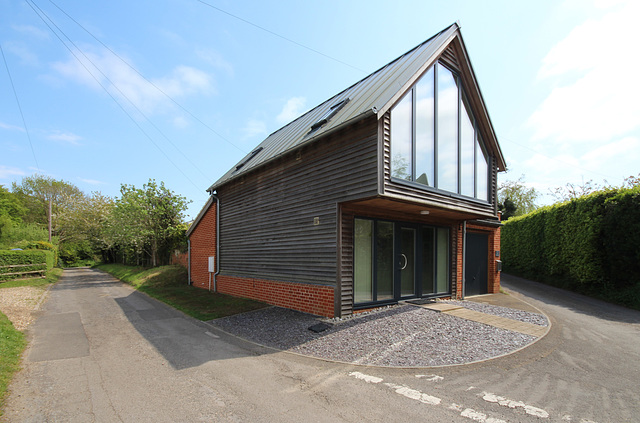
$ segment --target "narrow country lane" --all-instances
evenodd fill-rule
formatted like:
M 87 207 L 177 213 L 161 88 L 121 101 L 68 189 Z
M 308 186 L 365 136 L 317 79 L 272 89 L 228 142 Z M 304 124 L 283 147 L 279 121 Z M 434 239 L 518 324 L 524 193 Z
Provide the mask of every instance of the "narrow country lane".
M 137 292 L 99 271 L 88 269 L 66 270 L 31 330 L 31 343 L 25 354 L 22 371 L 13 380 L 3 419 L 10 422 L 215 422 L 318 422 L 407 421 L 495 422 L 505 421 L 609 422 L 638 421 L 640 398 L 637 387 L 640 380 L 640 313 L 616 307 L 515 278 L 504 278 L 514 297 L 523 298 L 545 312 L 554 324 L 549 334 L 534 345 L 509 356 L 471 365 L 424 369 L 397 369 L 355 366 L 332 363 L 258 347 L 213 329 Z

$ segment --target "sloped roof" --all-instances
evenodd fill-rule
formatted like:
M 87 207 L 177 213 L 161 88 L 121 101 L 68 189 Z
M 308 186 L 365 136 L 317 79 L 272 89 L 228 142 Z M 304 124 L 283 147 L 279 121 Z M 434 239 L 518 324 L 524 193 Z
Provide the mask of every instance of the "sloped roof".
M 437 59 L 453 39 L 458 39 L 465 57 L 468 61 L 460 33 L 459 24 L 455 23 L 388 64 L 271 134 L 250 153 L 212 185 L 207 191 L 212 192 L 218 187 L 243 174 L 283 155 L 303 145 L 314 141 L 330 132 L 371 115 L 375 115 L 379 118 L 398 100 Z M 505 170 L 504 160 L 491 126 L 489 122 L 493 139 L 484 141 L 495 146 L 492 150 L 498 153 L 498 169 Z M 334 114 L 323 125 L 317 126 L 320 120 L 332 112 L 332 108 L 341 103 L 342 107 L 334 109 Z M 475 78 L 469 62 L 466 64 L 475 84 Z M 488 121 L 488 115 L 484 106 L 484 101 L 480 98 L 485 117 Z M 481 97 L 478 88 L 476 94 Z

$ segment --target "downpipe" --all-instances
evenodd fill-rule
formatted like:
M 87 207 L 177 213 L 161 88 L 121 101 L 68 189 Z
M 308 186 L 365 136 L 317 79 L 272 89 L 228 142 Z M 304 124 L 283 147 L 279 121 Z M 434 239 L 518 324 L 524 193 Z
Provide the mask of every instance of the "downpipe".
M 212 197 L 215 199 L 216 203 L 216 245 L 215 258 L 216 256 L 215 263 L 215 272 L 213 276 L 213 280 L 214 292 L 217 292 L 217 277 L 220 272 L 220 263 L 219 259 L 220 253 L 219 254 L 220 248 L 220 236 L 219 238 L 220 230 L 220 201 L 216 194 L 212 193 Z

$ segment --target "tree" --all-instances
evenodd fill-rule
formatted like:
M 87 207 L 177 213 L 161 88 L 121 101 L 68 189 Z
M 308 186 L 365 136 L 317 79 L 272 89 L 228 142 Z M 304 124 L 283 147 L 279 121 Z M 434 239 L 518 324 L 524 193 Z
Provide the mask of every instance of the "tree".
M 550 191 L 552 196 L 559 202 L 563 202 L 578 198 L 599 191 L 604 188 L 592 180 L 588 180 L 590 181 L 584 182 L 580 185 L 569 183 L 562 187 L 558 187 Z
M 80 197 L 84 197 L 84 193 L 73 184 L 60 180 L 56 180 L 47 176 L 35 174 L 35 175 L 23 178 L 20 184 L 12 183 L 12 192 L 19 198 L 29 211 L 25 216 L 24 220 L 28 223 L 38 223 L 47 224 L 49 229 L 49 242 L 51 242 L 52 234 L 55 230 L 55 216 L 68 205 L 70 205 Z
M 160 261 L 168 261 L 169 254 L 175 246 L 177 240 L 184 236 L 183 214 L 187 207 L 188 202 L 185 198 L 167 189 L 162 181 L 159 186 L 154 180 L 150 180 L 139 189 L 132 185 L 122 184 L 121 189 L 121 197 L 116 201 L 107 226 L 110 241 L 124 251 L 132 252 L 138 255 L 142 253 L 147 255 L 151 260 L 151 266 L 157 266 Z
M 526 186 L 524 180 L 524 174 L 517 181 L 508 181 L 501 184 L 498 190 L 498 197 L 499 209 L 504 212 L 503 217 L 503 221 L 510 217 L 517 216 L 529 213 L 537 208 L 536 201 L 540 194 L 534 188 Z
M 27 210 L 16 195 L 7 190 L 4 186 L 0 185 L 0 239 L 5 231 L 13 226 L 22 222 L 22 217 L 26 214 Z
M 67 201 L 63 209 L 61 209 L 56 217 L 56 232 L 63 247 L 61 251 L 75 252 L 80 251 L 84 257 L 75 257 L 79 260 L 84 259 L 92 259 L 112 247 L 107 240 L 105 228 L 114 205 L 113 199 L 98 192 L 94 192 L 90 195 L 75 196 Z M 67 258 L 70 262 L 74 262 L 74 254 L 68 253 Z

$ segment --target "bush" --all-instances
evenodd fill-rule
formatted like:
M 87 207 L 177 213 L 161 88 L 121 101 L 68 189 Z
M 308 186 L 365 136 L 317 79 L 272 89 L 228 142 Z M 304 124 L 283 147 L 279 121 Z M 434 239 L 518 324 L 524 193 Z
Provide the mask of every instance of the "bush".
M 503 263 L 505 271 L 640 309 L 640 187 L 632 188 L 608 189 L 564 203 L 540 209 L 527 215 L 511 219 L 504 224 L 501 234 Z
M 48 241 L 48 229 L 39 224 L 31 223 L 29 224 L 12 224 L 3 226 L 0 239 L 0 244 L 6 247 L 13 246 L 17 243 L 24 241 Z
M 34 250 L 25 250 L 23 251 L 0 251 L 0 281 L 6 280 L 15 279 L 21 276 L 20 274 L 11 274 L 24 272 L 39 271 L 45 272 L 54 267 L 54 254 L 52 251 Z M 21 267 L 4 267 L 4 266 L 18 265 Z

